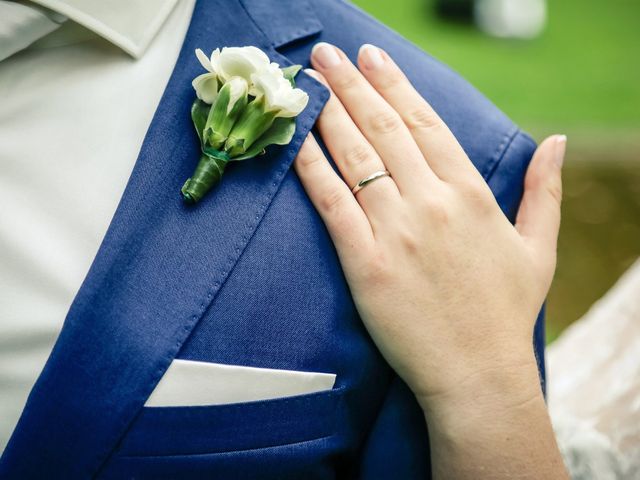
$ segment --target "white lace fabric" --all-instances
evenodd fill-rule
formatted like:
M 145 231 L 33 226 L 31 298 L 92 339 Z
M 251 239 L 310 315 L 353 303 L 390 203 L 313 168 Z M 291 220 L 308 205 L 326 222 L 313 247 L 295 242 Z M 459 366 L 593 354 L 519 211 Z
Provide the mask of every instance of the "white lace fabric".
M 587 314 L 565 331 L 561 337 L 548 348 L 548 403 L 559 445 L 574 480 L 640 479 L 640 260 L 637 260 L 609 292 L 590 309 Z

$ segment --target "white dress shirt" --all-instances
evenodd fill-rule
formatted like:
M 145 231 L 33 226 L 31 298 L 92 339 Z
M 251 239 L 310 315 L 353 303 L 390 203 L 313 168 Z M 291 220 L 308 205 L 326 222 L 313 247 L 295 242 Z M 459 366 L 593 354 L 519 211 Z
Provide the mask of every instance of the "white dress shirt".
M 28 394 L 47 360 L 71 304 L 99 248 L 134 165 L 145 134 L 177 58 L 196 0 L 38 0 L 34 2 L 68 18 L 53 32 L 0 62 L 0 452 L 4 449 L 24 406 Z

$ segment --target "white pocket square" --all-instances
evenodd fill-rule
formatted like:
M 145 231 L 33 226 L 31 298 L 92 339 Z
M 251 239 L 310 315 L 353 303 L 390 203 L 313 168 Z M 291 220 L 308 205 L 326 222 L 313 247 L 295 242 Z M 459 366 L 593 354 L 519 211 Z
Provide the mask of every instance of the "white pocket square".
M 197 361 L 174 359 L 162 378 L 145 403 L 145 407 L 163 407 L 220 405 L 278 398 L 331 390 L 335 384 L 336 374 L 309 372 L 230 365 Z

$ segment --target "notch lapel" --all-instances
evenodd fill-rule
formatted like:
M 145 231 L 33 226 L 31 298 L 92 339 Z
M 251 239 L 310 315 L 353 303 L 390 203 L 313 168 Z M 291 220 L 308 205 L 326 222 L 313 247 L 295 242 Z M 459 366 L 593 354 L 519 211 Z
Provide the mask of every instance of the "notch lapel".
M 310 96 L 309 105 L 298 118 L 296 134 L 289 146 L 273 148 L 261 158 L 230 165 L 220 186 L 194 207 L 184 206 L 179 195 L 180 186 L 191 173 L 199 157 L 199 147 L 189 114 L 194 95 L 190 82 L 202 70 L 194 54 L 195 47 L 208 51 L 227 45 L 254 45 L 266 51 L 272 60 L 284 66 L 291 63 L 275 51 L 275 47 L 320 30 L 316 17 L 296 18 L 296 31 L 287 22 L 273 23 L 271 29 L 261 28 L 240 0 L 210 0 L 198 2 L 177 63 L 159 105 L 122 198 L 97 255 L 71 307 L 53 351 L 29 397 L 27 405 L 0 462 L 0 478 L 88 478 L 96 475 L 193 329 L 212 302 L 252 236 L 329 94 L 325 88 L 302 72 L 296 81 Z M 283 8 L 274 6 L 269 15 L 275 15 Z M 259 6 L 281 4 L 276 0 L 271 0 Z

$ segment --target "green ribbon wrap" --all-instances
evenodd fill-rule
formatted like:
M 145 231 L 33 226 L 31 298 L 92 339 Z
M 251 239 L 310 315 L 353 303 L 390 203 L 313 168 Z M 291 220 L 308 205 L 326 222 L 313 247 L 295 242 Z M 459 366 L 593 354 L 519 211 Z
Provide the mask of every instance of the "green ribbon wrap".
M 216 156 L 205 153 L 201 155 L 199 162 L 192 176 L 186 181 L 181 189 L 182 196 L 185 202 L 189 204 L 193 204 L 199 201 L 220 181 L 230 157 L 223 151 L 219 151 Z

